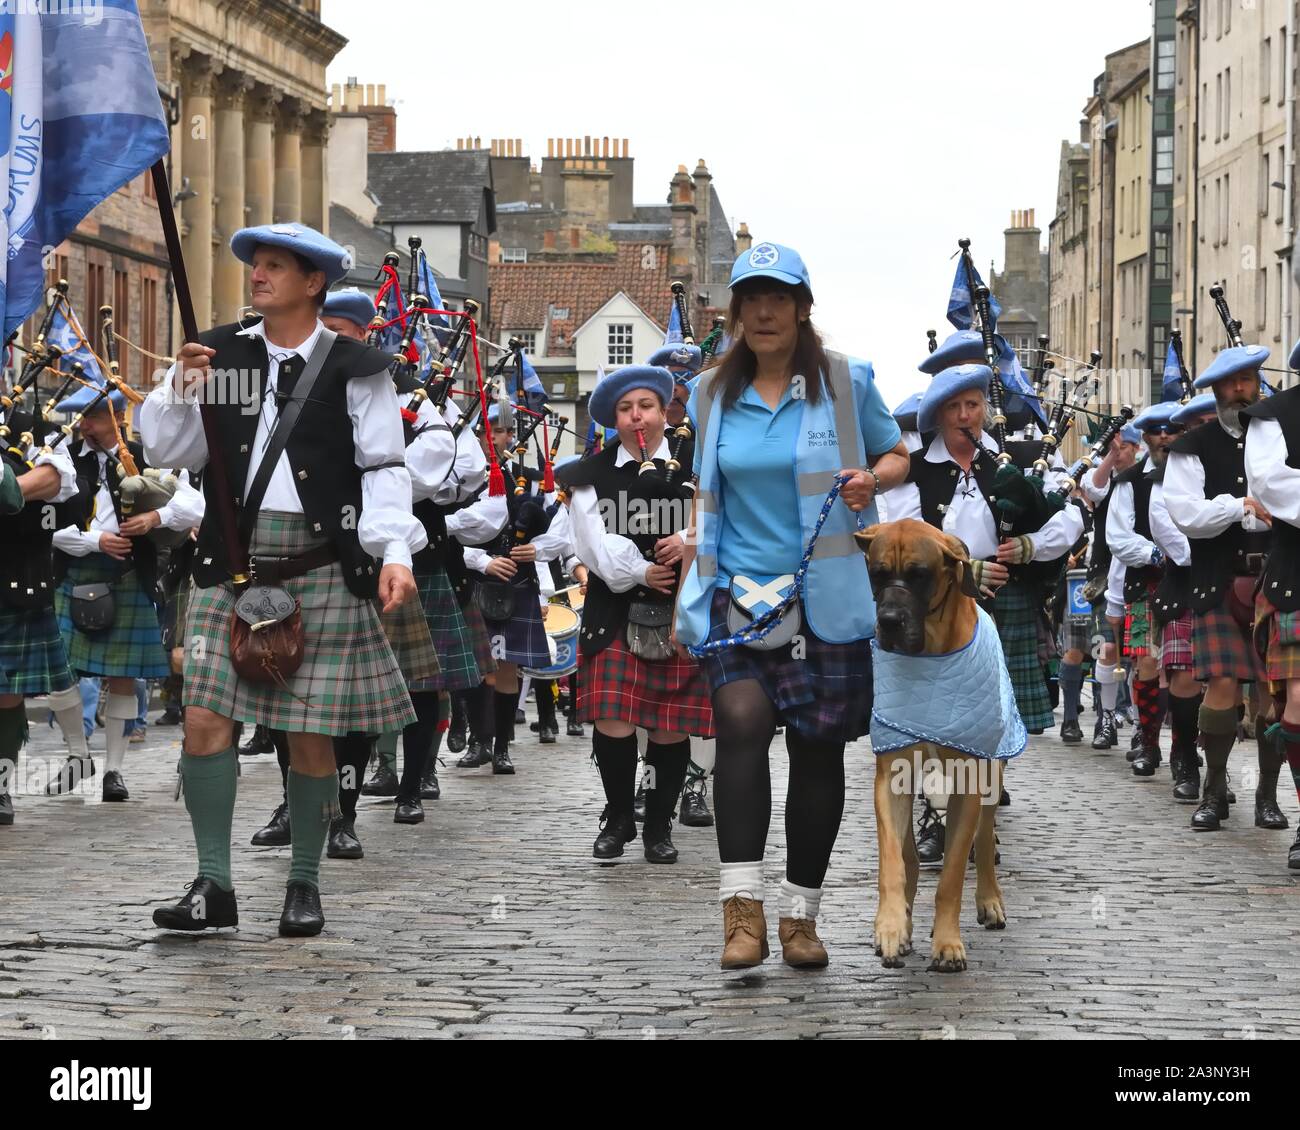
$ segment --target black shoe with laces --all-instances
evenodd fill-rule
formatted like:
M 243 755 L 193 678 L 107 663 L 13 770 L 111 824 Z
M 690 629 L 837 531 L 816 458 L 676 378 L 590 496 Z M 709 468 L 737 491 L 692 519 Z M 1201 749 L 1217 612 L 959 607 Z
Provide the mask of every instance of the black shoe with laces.
M 164 713 L 157 719 L 154 725 L 161 727 L 171 727 L 183 725 L 183 716 L 182 711 L 178 708 L 170 705 L 165 708 Z
M 370 779 L 364 783 L 361 789 L 361 794 L 367 796 L 391 797 L 397 794 L 399 781 L 394 771 L 381 761 Z
M 268 823 L 252 836 L 250 843 L 254 846 L 285 846 L 291 844 L 291 830 L 287 802 L 282 802 L 274 811 Z
M 1154 776 L 1156 770 L 1162 762 L 1162 755 L 1158 746 L 1149 746 L 1141 749 L 1136 757 L 1132 762 L 1132 771 L 1135 776 L 1144 777 Z
M 364 857 L 363 847 L 355 833 L 354 819 L 341 815 L 331 821 L 328 836 L 326 854 L 330 859 L 360 859 Z
M 1077 719 L 1063 721 L 1060 731 L 1060 738 L 1063 743 L 1068 744 L 1080 744 L 1083 739 L 1083 733 Z
M 1118 742 L 1118 731 L 1114 711 L 1103 710 L 1099 717 L 1091 746 L 1095 750 L 1107 750 L 1113 748 Z
M 644 783 L 638 785 L 638 788 L 634 798 L 633 813 L 634 819 L 636 823 L 644 823 L 646 816 L 646 794 Z
M 103 775 L 101 797 L 104 802 L 123 802 L 129 799 L 129 793 L 125 785 L 121 772 L 117 770 L 109 770 Z
M 420 782 L 419 795 L 421 799 L 439 800 L 441 793 L 437 770 L 440 763 L 438 756 L 432 756 Z
M 318 935 L 323 928 L 324 918 L 317 888 L 304 881 L 290 881 L 287 885 L 284 905 L 279 925 L 280 936 L 306 937 Z
M 504 747 L 498 750 L 494 750 L 491 756 L 493 775 L 514 775 L 516 771 L 510 757 L 508 747 Z
M 76 791 L 82 781 L 95 776 L 97 772 L 96 764 L 90 756 L 83 758 L 69 757 L 59 771 L 47 784 L 47 795 L 60 795 Z
M 1277 803 L 1276 796 L 1262 796 L 1257 790 L 1255 798 L 1255 826 L 1273 830 L 1283 830 L 1289 828 L 1289 822 Z
M 923 811 L 919 819 L 916 840 L 918 860 L 923 865 L 934 865 L 942 863 L 945 844 L 945 827 L 942 818 L 926 799 Z
M 1296 839 L 1293 843 L 1288 852 L 1288 869 L 1295 870 L 1300 870 L 1300 832 L 1298 832 Z
M 152 916 L 154 924 L 163 929 L 192 932 L 238 925 L 237 905 L 234 890 L 226 891 L 212 880 L 200 875 L 188 885 L 186 893 L 176 904 L 155 909 Z
M 478 768 L 492 761 L 492 752 L 488 747 L 487 743 L 472 739 L 465 753 L 456 763 L 456 768 L 469 769 Z
M 548 724 L 541 724 L 538 731 L 540 744 L 556 744 L 558 740 L 558 731 L 555 727 L 555 723 Z
M 614 859 L 623 855 L 625 845 L 636 838 L 637 832 L 635 823 L 630 812 L 626 812 L 612 815 L 607 805 L 600 818 L 600 830 L 593 847 L 593 857 L 597 859 Z
M 448 751 L 452 753 L 461 753 L 466 749 L 467 741 L 466 732 L 464 728 L 458 729 L 453 727 L 448 730 L 446 739 Z
M 671 819 L 657 818 L 648 818 L 642 830 L 642 837 L 644 856 L 647 862 L 658 864 L 670 864 L 678 861 L 678 852 L 671 840 Z
M 242 756 L 253 756 L 275 753 L 275 745 L 271 738 L 269 728 L 259 724 L 255 726 L 253 733 L 247 742 L 238 747 L 238 754 Z
M 11 826 L 14 822 L 14 809 L 11 796 L 6 792 L 0 794 L 0 826 Z
M 680 806 L 679 823 L 685 826 L 698 827 L 705 827 L 714 825 L 714 818 L 708 807 L 706 796 L 706 781 L 702 777 L 688 783 L 683 791 Z
M 1229 815 L 1229 808 L 1227 800 L 1222 794 L 1213 795 L 1206 793 L 1191 819 L 1191 828 L 1196 831 L 1218 831 Z
M 568 717 L 566 724 L 566 736 L 580 738 L 585 737 L 585 731 L 581 722 L 575 717 Z
M 1200 798 L 1200 775 L 1195 756 L 1184 754 L 1179 755 L 1171 754 L 1171 769 L 1174 781 L 1173 796 L 1178 803 L 1188 804 L 1197 803 Z

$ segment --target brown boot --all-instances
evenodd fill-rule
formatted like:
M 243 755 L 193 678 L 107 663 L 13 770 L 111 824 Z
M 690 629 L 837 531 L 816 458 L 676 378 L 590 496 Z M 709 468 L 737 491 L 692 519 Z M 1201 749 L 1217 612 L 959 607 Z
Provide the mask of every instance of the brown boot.
M 785 963 L 796 969 L 825 968 L 829 961 L 825 947 L 817 933 L 814 919 L 782 917 L 779 921 L 779 933 Z
M 770 954 L 766 934 L 766 925 L 762 902 L 737 895 L 726 900 L 722 905 L 724 916 L 724 949 L 720 964 L 723 970 L 747 968 L 758 964 Z

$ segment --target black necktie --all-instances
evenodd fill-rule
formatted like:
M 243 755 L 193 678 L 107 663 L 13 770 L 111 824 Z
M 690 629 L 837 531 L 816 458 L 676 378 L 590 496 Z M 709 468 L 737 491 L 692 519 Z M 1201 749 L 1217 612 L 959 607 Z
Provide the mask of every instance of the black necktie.
M 302 369 L 302 359 L 295 354 L 286 358 L 279 363 L 276 382 L 275 398 L 278 411 L 282 411 L 289 399 Z

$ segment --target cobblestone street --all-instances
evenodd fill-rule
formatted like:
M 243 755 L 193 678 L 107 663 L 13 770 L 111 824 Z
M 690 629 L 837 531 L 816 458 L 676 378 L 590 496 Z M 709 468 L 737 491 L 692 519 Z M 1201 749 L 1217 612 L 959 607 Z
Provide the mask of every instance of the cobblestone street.
M 723 974 L 716 967 L 721 944 L 713 829 L 676 828 L 680 864 L 656 868 L 642 861 L 639 838 L 618 865 L 598 866 L 590 858 L 601 791 L 585 740 L 543 747 L 522 727 L 514 778 L 445 768 L 442 800 L 426 803 L 427 821 L 416 828 L 392 824 L 392 806 L 363 797 L 357 824 L 365 859 L 322 862 L 326 932 L 314 940 L 283 940 L 275 934 L 290 850 L 247 846 L 280 797 L 275 757 L 243 758 L 233 862 L 242 923 L 238 931 L 199 938 L 161 934 L 149 921 L 153 906 L 179 896 L 195 871 L 188 819 L 173 795 L 178 731 L 152 728 L 147 744 L 131 746 L 125 776 L 133 797 L 126 804 L 101 805 L 97 778 L 71 797 L 18 796 L 16 825 L 0 830 L 0 1037 L 292 1038 L 583 1036 L 642 1038 L 907 1035 L 926 1038 L 1141 1037 L 1266 1038 L 1300 1035 L 1300 968 L 1293 958 L 1300 875 L 1285 868 L 1292 833 L 1256 830 L 1243 771 L 1254 759 L 1254 743 L 1238 746 L 1231 768 L 1240 799 L 1226 832 L 1196 835 L 1171 797 L 1167 766 L 1146 783 L 1133 778 L 1120 748 L 1105 755 L 1043 737 L 1007 773 L 1013 804 L 998 815 L 1008 930 L 988 933 L 974 925 L 972 875 L 962 913 L 971 968 L 956 976 L 926 972 L 936 872 L 922 872 L 915 953 L 902 970 L 882 970 L 869 941 L 876 901 L 870 748 L 865 741 L 849 747 L 849 798 L 818 926 L 832 956 L 825 972 L 796 972 L 780 962 L 773 900 L 768 920 L 774 955 L 757 971 Z M 56 732 L 33 720 L 33 742 L 20 770 L 33 793 L 63 752 Z M 783 835 L 778 807 L 766 858 L 770 897 L 782 875 Z M 1284 772 L 1281 804 L 1295 826 L 1296 802 Z M 784 749 L 778 742 L 773 784 L 784 793 Z

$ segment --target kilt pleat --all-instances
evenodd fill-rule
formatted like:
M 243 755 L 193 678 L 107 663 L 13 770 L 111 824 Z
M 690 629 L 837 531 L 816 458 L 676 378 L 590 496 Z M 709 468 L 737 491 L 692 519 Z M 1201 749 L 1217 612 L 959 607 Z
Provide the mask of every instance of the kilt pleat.
M 802 657 L 794 657 L 794 643 L 768 652 L 737 646 L 703 658 L 699 664 L 712 693 L 729 683 L 746 679 L 757 680 L 776 709 L 782 725 L 790 726 L 807 737 L 825 742 L 848 742 L 868 733 L 873 699 L 872 668 L 869 639 L 840 644 L 823 641 L 809 631 L 802 636 Z M 727 588 L 718 588 L 712 596 L 709 640 L 725 639 L 731 634 L 725 625 L 729 598 Z
M 1039 651 L 1041 611 L 1034 589 L 1011 580 L 998 591 L 990 609 L 997 625 L 1019 712 L 1026 729 L 1044 729 L 1053 723 L 1053 715 Z
M 1254 648 L 1251 636 L 1251 628 L 1239 624 L 1229 611 L 1226 601 L 1218 607 L 1203 613 L 1193 613 L 1192 644 L 1196 679 L 1203 681 L 1210 678 L 1234 678 L 1241 682 L 1251 681 L 1263 676 L 1262 664 Z
M 484 620 L 492 655 L 500 662 L 536 667 L 546 666 L 553 662 L 541 612 L 539 590 L 535 582 L 513 586 L 514 608 L 510 619 L 503 621 Z
M 1268 681 L 1272 684 L 1273 693 L 1284 692 L 1283 684 L 1289 681 L 1300 679 L 1300 643 L 1283 642 L 1278 610 L 1260 595 L 1256 603 L 1256 622 L 1259 627 L 1265 649 L 1263 663 Z
M 710 691 L 698 664 L 675 655 L 670 659 L 652 662 L 640 659 L 630 651 L 624 640 L 617 637 L 595 656 L 580 659 L 583 670 L 579 683 L 578 701 L 580 718 L 583 722 L 620 721 L 649 730 L 678 732 L 709 739 L 714 733 Z
M 428 571 L 417 570 L 415 575 L 423 614 L 440 667 L 438 672 L 423 679 L 410 682 L 410 690 L 459 690 L 478 686 L 483 680 L 475 654 L 475 639 L 466 617 L 460 609 L 445 571 L 439 567 Z M 484 650 L 491 654 L 485 630 L 482 634 Z
M 497 661 L 492 652 L 492 647 L 485 621 L 476 604 L 471 600 L 468 605 L 461 610 L 469 635 L 475 662 L 482 677 L 497 670 Z
M 1154 617 L 1154 606 L 1149 598 L 1126 605 L 1124 655 L 1136 658 L 1152 655 L 1159 655 L 1162 636 L 1160 626 Z
M 437 676 L 440 670 L 439 661 L 422 607 L 418 600 L 411 599 L 388 613 L 381 612 L 378 600 L 376 606 L 384 633 L 392 649 L 400 670 L 408 685 Z
M 26 696 L 41 695 L 66 689 L 77 681 L 69 664 L 65 645 L 52 607 L 26 610 L 0 605 L 0 693 Z
M 170 665 L 163 644 L 163 633 L 158 610 L 151 595 L 143 591 L 137 571 L 123 572 L 123 564 L 104 554 L 94 553 L 71 560 L 65 577 L 55 594 L 55 609 L 59 629 L 67 649 L 69 665 L 80 675 L 107 677 L 164 678 L 170 673 Z M 114 624 L 104 631 L 86 633 L 76 628 L 71 618 L 71 593 L 74 586 L 93 583 L 112 583 L 115 611 Z
M 301 603 L 305 643 L 304 662 L 287 681 L 288 692 L 271 683 L 250 682 L 237 676 L 229 659 L 229 640 L 235 595 L 226 584 L 193 590 L 187 613 L 184 684 L 185 702 L 246 723 L 258 723 L 289 732 L 341 735 L 352 731 L 372 733 L 402 729 L 416 719 L 398 662 L 382 628 L 374 602 L 354 595 L 347 589 L 339 562 L 283 583 L 283 587 Z M 301 514 L 265 511 L 259 514 L 252 541 L 254 551 L 270 555 L 297 555 L 316 545 Z
M 1163 670 L 1189 670 L 1194 666 L 1193 631 L 1193 617 L 1191 611 L 1187 610 L 1180 617 L 1165 624 L 1161 631 L 1160 664 Z

